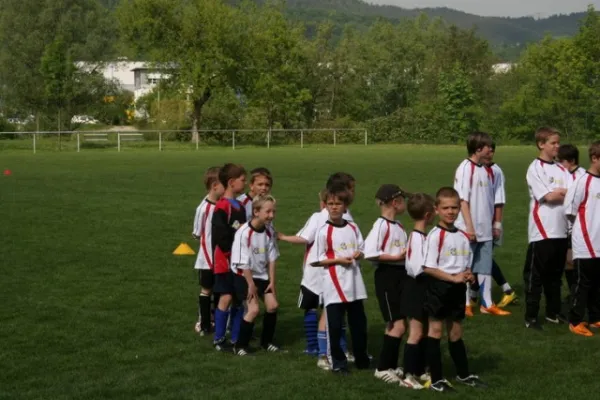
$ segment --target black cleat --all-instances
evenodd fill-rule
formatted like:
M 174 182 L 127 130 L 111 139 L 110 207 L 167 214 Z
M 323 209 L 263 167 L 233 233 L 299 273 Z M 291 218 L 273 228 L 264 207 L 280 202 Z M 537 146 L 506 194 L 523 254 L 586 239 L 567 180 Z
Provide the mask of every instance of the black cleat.
M 540 331 L 544 330 L 543 329 L 542 327 L 537 320 L 538 319 L 526 319 L 525 322 L 525 327 L 529 329 Z
M 429 389 L 438 392 L 453 392 L 457 391 L 454 388 L 447 380 L 443 379 L 443 380 L 438 381 L 429 385 L 428 386 Z
M 470 375 L 464 379 L 459 377 L 456 378 L 458 382 L 467 386 L 473 387 L 476 388 L 486 388 L 489 386 L 482 381 L 481 381 L 477 375 Z

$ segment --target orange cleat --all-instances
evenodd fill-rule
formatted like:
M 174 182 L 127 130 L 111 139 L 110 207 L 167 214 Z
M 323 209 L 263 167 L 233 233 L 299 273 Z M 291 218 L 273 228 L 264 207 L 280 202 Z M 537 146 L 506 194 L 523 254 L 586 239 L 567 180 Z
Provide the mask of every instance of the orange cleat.
M 504 316 L 511 315 L 511 312 L 503 310 L 498 307 L 494 304 L 493 303 L 490 307 L 486 308 L 482 306 L 480 308 L 480 312 L 483 314 L 487 314 L 500 316 Z
M 473 311 L 473 310 L 472 306 L 468 305 L 469 306 L 465 306 L 465 316 L 470 318 L 474 316 Z
M 590 322 L 589 327 L 593 328 L 600 329 L 600 321 L 596 321 L 598 322 L 591 323 Z
M 593 333 L 586 327 L 585 323 L 581 323 L 576 326 L 574 326 L 571 324 L 569 324 L 569 328 L 572 333 L 583 336 L 588 337 L 594 336 L 593 335 Z

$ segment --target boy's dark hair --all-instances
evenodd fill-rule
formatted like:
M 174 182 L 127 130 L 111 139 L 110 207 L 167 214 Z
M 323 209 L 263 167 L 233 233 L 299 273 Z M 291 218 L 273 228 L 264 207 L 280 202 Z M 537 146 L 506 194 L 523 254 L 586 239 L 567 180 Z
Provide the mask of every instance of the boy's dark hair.
M 271 185 L 273 184 L 273 179 L 270 170 L 264 167 L 258 167 L 250 171 L 250 181 L 252 184 L 259 175 L 268 179 Z
M 557 157 L 559 161 L 566 161 L 573 162 L 578 165 L 579 163 L 579 151 L 577 147 L 571 144 L 564 144 L 560 146 L 558 152 Z
M 325 203 L 329 199 L 334 197 L 339 199 L 345 206 L 349 205 L 352 199 L 352 196 L 346 185 L 340 182 L 335 182 L 327 187 L 325 197 Z
M 355 183 L 355 179 L 351 174 L 343 172 L 337 172 L 331 175 L 330 175 L 327 181 L 326 186 L 327 188 L 336 183 L 342 183 L 348 188 L 349 188 Z
M 442 198 L 455 198 L 460 201 L 460 196 L 458 192 L 452 187 L 442 187 L 437 191 L 435 201 L 435 206 L 438 206 L 440 203 Z
M 407 206 L 407 211 L 411 218 L 416 221 L 423 220 L 427 212 L 434 212 L 434 207 L 435 201 L 432 196 L 424 193 L 415 193 L 408 199 Z
M 205 172 L 203 179 L 204 184 L 207 191 L 211 190 L 213 184 L 219 182 L 219 175 L 221 168 L 219 167 L 209 167 Z
M 238 164 L 228 163 L 224 164 L 219 173 L 219 180 L 224 187 L 227 188 L 229 180 L 238 178 L 246 174 L 246 171 L 243 166 Z
M 542 144 L 546 143 L 549 138 L 554 135 L 560 135 L 559 131 L 553 128 L 549 127 L 541 127 L 536 130 L 535 135 L 535 139 L 536 145 L 540 150 L 539 144 L 541 143 Z
M 591 162 L 592 158 L 593 157 L 600 158 L 600 141 L 595 141 L 597 142 L 593 142 L 589 147 L 588 154 L 589 152 L 589 158 Z
M 490 135 L 484 132 L 474 132 L 469 134 L 467 138 L 467 147 L 468 155 L 470 156 L 474 154 L 479 150 L 486 146 L 492 146 L 493 141 Z

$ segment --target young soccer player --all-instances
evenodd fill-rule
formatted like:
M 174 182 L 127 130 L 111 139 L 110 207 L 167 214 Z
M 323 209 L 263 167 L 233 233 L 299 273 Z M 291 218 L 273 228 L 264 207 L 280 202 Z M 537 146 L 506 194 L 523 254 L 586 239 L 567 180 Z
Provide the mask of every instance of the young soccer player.
M 352 340 L 355 364 L 360 369 L 365 369 L 369 367 L 370 361 L 367 352 L 367 322 L 362 300 L 367 298 L 365 287 L 357 260 L 361 258 L 364 245 L 363 239 L 357 224 L 344 220 L 343 215 L 351 199 L 351 195 L 344 185 L 332 185 L 327 189 L 326 206 L 329 216 L 327 223 L 318 230 L 315 243 L 309 255 L 309 262 L 314 267 L 323 267 L 322 280 L 322 294 L 327 316 L 328 337 L 332 361 L 332 371 L 344 374 L 348 373 L 346 356 L 340 345 L 344 316 L 347 313 Z
M 402 370 L 398 368 L 398 359 L 402 336 L 406 330 L 402 305 L 402 300 L 407 279 L 405 266 L 407 235 L 403 227 L 396 218 L 405 211 L 406 205 L 404 199 L 409 195 L 394 184 L 384 184 L 377 191 L 375 197 L 381 212 L 380 216 L 375 222 L 365 241 L 364 257 L 375 265 L 375 290 L 379 305 L 385 324 L 384 336 L 378 365 L 373 376 L 387 383 L 401 384 Z
M 584 316 L 587 308 L 589 320 L 589 326 L 593 328 L 600 328 L 600 140 L 590 144 L 589 150 L 590 166 L 586 173 L 579 177 L 568 190 L 565 200 L 565 212 L 568 218 L 573 222 L 572 235 L 572 245 L 576 283 L 573 288 L 573 300 L 569 315 L 569 327 L 572 333 L 588 337 L 593 335 L 584 322 Z
M 239 299 L 234 299 L 233 274 L 230 268 L 230 256 L 235 233 L 240 226 L 246 222 L 246 214 L 244 208 L 235 198 L 243 191 L 245 186 L 246 172 L 242 166 L 234 164 L 224 164 L 219 174 L 219 180 L 225 188 L 223 196 L 216 204 L 212 220 L 212 245 L 214 272 L 215 276 L 213 292 L 219 294 L 219 301 L 215 313 L 215 328 L 213 344 L 216 350 L 221 351 L 229 347 L 225 340 L 226 329 L 230 311 L 232 324 L 231 335 L 231 342 L 235 343 L 238 339 L 239 329 L 242 319 L 243 308 L 239 305 Z
M 585 174 L 585 169 L 579 166 L 579 151 L 576 146 L 569 144 L 564 144 L 559 147 L 557 158 L 558 161 L 569 173 L 572 179 L 571 183 L 575 182 L 577 178 Z M 571 242 L 570 238 L 568 238 L 568 242 L 567 261 L 565 267 L 565 277 L 567 281 L 568 289 L 568 293 L 567 300 L 569 300 L 571 292 L 576 283 L 575 272 L 572 255 Z M 571 230 L 571 225 L 569 222 L 569 233 Z
M 198 301 L 199 307 L 198 321 L 195 326 L 195 331 L 203 337 L 211 331 L 211 297 L 214 280 L 212 256 L 211 245 L 212 247 L 211 237 L 212 227 L 211 223 L 216 204 L 219 199 L 223 194 L 224 188 L 219 179 L 220 167 L 211 167 L 204 173 L 204 184 L 208 193 L 197 208 L 194 221 L 192 234 L 195 239 L 199 241 L 199 249 L 194 268 L 198 270 L 199 282 L 201 289 Z
M 234 351 L 238 356 L 244 356 L 248 354 L 248 346 L 252 333 L 255 319 L 259 312 L 259 299 L 263 300 L 266 310 L 263 321 L 263 327 L 261 339 L 261 347 L 268 352 L 276 352 L 281 349 L 273 343 L 277 314 L 278 303 L 276 297 L 275 274 L 275 264 L 279 255 L 275 243 L 276 239 L 266 227 L 274 219 L 276 206 L 275 199 L 269 195 L 259 195 L 253 199 L 253 216 L 251 220 L 240 227 L 236 233 L 232 248 L 231 265 L 234 275 L 234 285 L 237 298 L 245 301 L 247 310 L 240 327 L 239 338 Z
M 351 195 L 349 206 L 351 205 L 355 197 L 356 180 L 353 175 L 345 172 L 337 172 L 331 175 L 330 175 L 326 183 L 326 188 L 329 188 L 330 186 L 340 184 L 345 186 Z M 352 217 L 349 209 L 347 207 L 345 214 L 351 218 L 348 220 L 352 221 Z
M 246 217 L 249 221 L 253 216 L 252 200 L 258 195 L 270 194 L 273 183 L 273 179 L 270 171 L 266 168 L 262 167 L 258 167 L 250 171 L 250 177 L 249 192 L 242 194 L 236 198 L 244 207 L 246 211 Z
M 526 302 L 525 327 L 538 330 L 542 329 L 537 318 L 543 289 L 546 299 L 546 321 L 556 324 L 567 322 L 566 318 L 561 314 L 561 285 L 562 275 L 565 264 L 568 244 L 567 235 L 568 227 L 563 205 L 570 177 L 567 170 L 559 164 L 554 162 L 560 143 L 559 133 L 552 128 L 544 127 L 537 130 L 535 139 L 540 155 L 529 165 L 526 176 L 530 198 L 528 229 L 528 239 L 529 243 L 523 272 Z
M 474 387 L 485 387 L 479 377 L 470 373 L 465 346 L 462 337 L 463 333 L 462 322 L 465 317 L 464 297 L 466 288 L 466 282 L 474 280 L 470 268 L 472 264 L 473 254 L 471 250 L 471 235 L 456 228 L 454 224 L 457 219 L 461 206 L 461 198 L 456 190 L 450 187 L 443 187 L 436 193 L 435 210 L 439 218 L 438 225 L 429 232 L 425 246 L 426 250 L 423 269 L 428 278 L 425 307 L 429 320 L 427 350 L 427 361 L 431 375 L 431 382 L 426 385 L 432 390 L 442 392 L 454 390 L 452 386 L 442 375 L 442 363 L 440 343 L 444 324 L 446 325 L 449 340 L 448 347 L 457 371 L 457 382 Z
M 318 310 L 321 305 L 321 293 L 322 271 L 318 268 L 313 268 L 308 260 L 308 256 L 316 238 L 317 231 L 328 222 L 329 215 L 326 206 L 327 189 L 322 189 L 319 193 L 319 199 L 320 211 L 313 214 L 308 220 L 302 229 L 294 236 L 289 236 L 282 233 L 278 233 L 279 240 L 295 244 L 302 244 L 306 246 L 305 254 L 303 262 L 303 271 L 298 306 L 305 311 L 304 316 L 304 329 L 307 343 L 305 353 L 311 355 L 318 355 L 317 367 L 328 371 L 331 367 L 328 357 L 328 350 L 326 320 L 326 313 L 322 312 L 319 318 Z M 340 345 L 350 361 L 352 357 L 347 351 L 347 344 L 345 338 L 345 331 L 343 327 Z M 347 221 L 352 221 L 351 216 L 346 212 L 342 218 Z
M 409 333 L 404 350 L 404 375 L 403 382 L 404 386 L 414 389 L 423 389 L 424 387 L 417 378 L 427 381 L 430 377 L 425 374 L 426 341 L 423 337 L 427 330 L 427 317 L 424 311 L 425 296 L 427 279 L 423 272 L 423 268 L 425 257 L 425 247 L 427 227 L 431 225 L 435 217 L 434 200 L 431 196 L 421 193 L 411 195 L 407 203 L 407 212 L 414 221 L 414 228 L 409 237 L 406 258 L 406 269 L 409 277 L 406 283 L 403 299 L 404 312 L 409 322 Z
M 467 141 L 468 158 L 462 162 L 456 170 L 454 187 L 460 195 L 461 211 L 456 223 L 457 227 L 467 232 L 472 244 L 473 258 L 473 272 L 477 274 L 481 295 L 481 302 L 480 313 L 504 316 L 511 313 L 501 309 L 493 303 L 491 292 L 493 248 L 494 231 L 493 227 L 495 200 L 494 186 L 488 174 L 484 165 L 490 158 L 492 139 L 487 133 L 475 132 L 468 136 Z M 463 298 L 469 299 L 467 291 Z M 464 312 L 469 312 L 469 305 Z

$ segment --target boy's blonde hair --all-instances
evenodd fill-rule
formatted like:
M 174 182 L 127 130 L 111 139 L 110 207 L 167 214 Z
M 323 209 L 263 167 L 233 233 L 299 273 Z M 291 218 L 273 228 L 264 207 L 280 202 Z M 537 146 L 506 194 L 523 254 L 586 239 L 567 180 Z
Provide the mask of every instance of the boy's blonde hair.
M 203 179 L 204 184 L 207 191 L 211 190 L 214 183 L 218 183 L 219 181 L 219 175 L 221 168 L 219 167 L 210 167 L 205 171 Z
M 273 183 L 273 178 L 271 173 L 270 170 L 264 167 L 259 167 L 250 171 L 250 183 L 254 183 L 255 179 L 260 176 L 265 177 L 269 182 L 272 187 Z
M 268 194 L 263 194 L 265 195 L 259 195 L 255 196 L 252 200 L 252 208 L 253 212 L 255 211 L 259 211 L 267 202 L 271 202 L 275 204 L 276 204 L 276 200 L 275 199 L 272 195 Z
M 327 188 L 323 188 L 319 193 L 319 200 L 324 203 L 326 203 L 327 199 L 327 195 L 328 191 Z
M 588 152 L 590 161 L 592 160 L 592 157 L 600 158 L 600 141 L 597 141 L 590 144 Z
M 535 139 L 536 145 L 540 150 L 540 144 L 543 144 L 547 142 L 550 137 L 556 135 L 560 135 L 559 131 L 553 128 L 549 127 L 542 127 L 537 129 L 535 133 Z
M 441 199 L 443 198 L 447 198 L 456 199 L 460 204 L 460 196 L 458 192 L 452 187 L 442 187 L 437 191 L 435 201 L 435 206 L 437 207 L 441 203 Z

